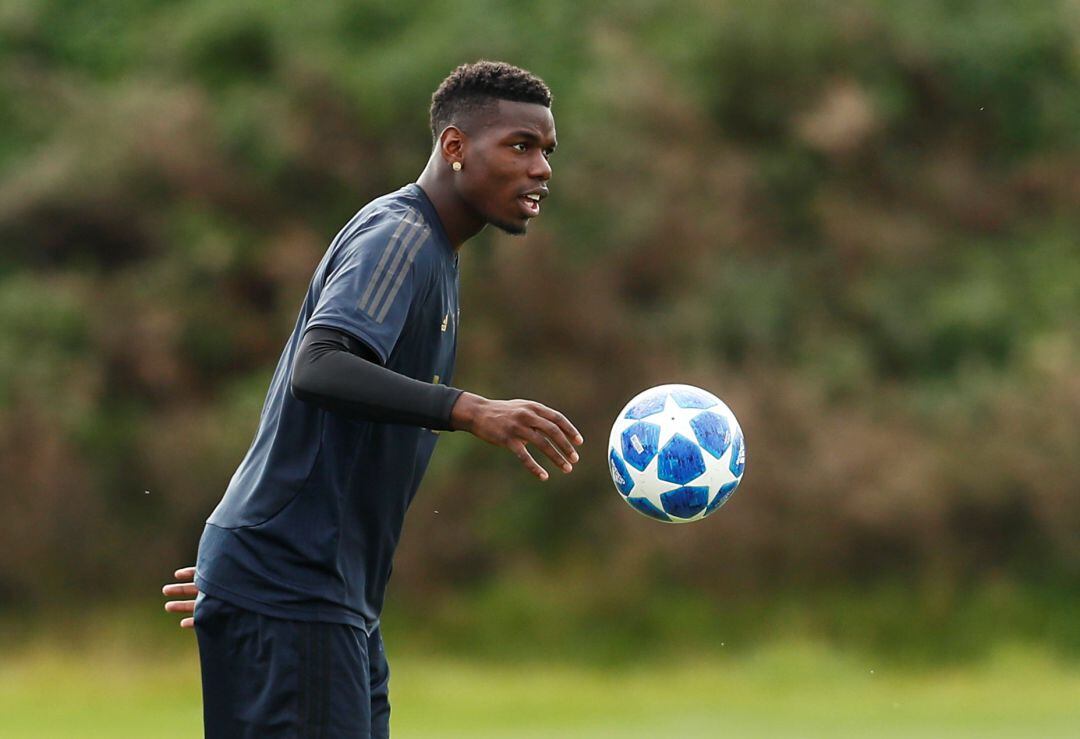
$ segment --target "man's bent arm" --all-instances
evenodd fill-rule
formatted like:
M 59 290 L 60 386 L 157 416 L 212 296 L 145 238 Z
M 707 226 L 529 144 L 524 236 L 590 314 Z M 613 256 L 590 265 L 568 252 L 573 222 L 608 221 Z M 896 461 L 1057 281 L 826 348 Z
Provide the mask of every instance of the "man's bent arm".
M 412 379 L 381 366 L 374 352 L 362 342 L 349 334 L 325 327 L 312 327 L 305 332 L 295 358 L 292 370 L 291 391 L 294 397 L 351 418 L 387 423 L 395 423 L 442 430 L 451 430 L 451 411 L 462 391 L 451 387 Z
M 382 367 L 373 351 L 352 335 L 318 325 L 306 331 L 294 361 L 291 388 L 294 397 L 353 418 L 445 430 L 458 429 L 464 430 L 491 444 L 509 449 L 531 473 L 541 480 L 548 479 L 548 473 L 539 465 L 526 447 L 530 443 L 565 472 L 570 472 L 579 457 L 573 446 L 583 443 L 581 435 L 561 413 L 536 402 L 524 400 L 492 400 L 446 386 L 414 380 Z

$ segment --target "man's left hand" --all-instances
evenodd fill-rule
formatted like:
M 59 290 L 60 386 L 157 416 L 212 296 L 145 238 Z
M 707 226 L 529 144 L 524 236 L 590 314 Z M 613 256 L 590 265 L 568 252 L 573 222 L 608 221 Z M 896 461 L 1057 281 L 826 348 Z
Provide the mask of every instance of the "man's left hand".
M 174 576 L 178 582 L 165 585 L 161 590 L 164 595 L 171 598 L 184 598 L 184 600 L 171 600 L 165 603 L 165 611 L 172 613 L 181 613 L 194 614 L 195 600 L 199 593 L 198 587 L 194 584 L 195 572 L 195 567 L 191 566 L 176 570 Z M 183 618 L 180 622 L 180 627 L 189 629 L 194 627 L 194 615 Z

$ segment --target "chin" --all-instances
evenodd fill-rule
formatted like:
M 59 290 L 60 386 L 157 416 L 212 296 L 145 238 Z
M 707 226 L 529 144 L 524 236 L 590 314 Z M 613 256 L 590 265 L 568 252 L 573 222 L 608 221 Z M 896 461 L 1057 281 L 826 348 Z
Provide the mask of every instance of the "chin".
M 526 233 L 528 225 L 528 221 L 513 222 L 497 221 L 488 221 L 491 225 L 507 234 L 515 236 L 520 236 Z

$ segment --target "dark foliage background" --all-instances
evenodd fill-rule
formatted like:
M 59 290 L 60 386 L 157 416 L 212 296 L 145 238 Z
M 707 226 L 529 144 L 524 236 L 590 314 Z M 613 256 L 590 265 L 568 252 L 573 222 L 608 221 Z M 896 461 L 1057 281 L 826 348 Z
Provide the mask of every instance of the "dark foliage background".
M 69 609 L 72 602 L 151 598 L 171 569 L 191 561 L 202 525 L 251 439 L 269 378 L 315 265 L 335 232 L 367 200 L 415 178 L 429 153 L 426 111 L 431 91 L 455 64 L 482 57 L 507 59 L 541 74 L 553 88 L 560 145 L 546 212 L 523 241 L 486 233 L 465 247 L 458 385 L 490 396 L 535 398 L 566 411 L 589 441 L 574 476 L 535 485 L 508 454 L 447 433 L 409 519 L 392 586 L 391 608 L 405 624 L 452 639 L 485 624 L 488 634 L 569 642 L 571 634 L 676 641 L 719 620 L 747 635 L 789 630 L 966 653 L 987 635 L 1020 635 L 1079 652 L 1080 566 L 1080 9 L 1074 2 L 538 3 L 443 3 L 73 2 L 0 2 L 0 610 Z M 662 527 L 630 512 L 608 482 L 603 450 L 612 416 L 639 389 L 670 380 L 702 385 L 725 398 L 748 435 L 748 476 L 724 511 L 695 526 Z

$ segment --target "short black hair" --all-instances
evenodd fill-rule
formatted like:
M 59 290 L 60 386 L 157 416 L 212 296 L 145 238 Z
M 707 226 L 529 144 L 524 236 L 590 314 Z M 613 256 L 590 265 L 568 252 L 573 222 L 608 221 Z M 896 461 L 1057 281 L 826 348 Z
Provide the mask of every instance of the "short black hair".
M 523 69 L 504 62 L 481 60 L 473 63 L 460 65 L 441 83 L 433 95 L 430 111 L 430 121 L 433 139 L 437 139 L 442 130 L 463 115 L 485 107 L 498 100 L 539 104 L 547 107 L 551 106 L 552 95 L 544 81 Z

